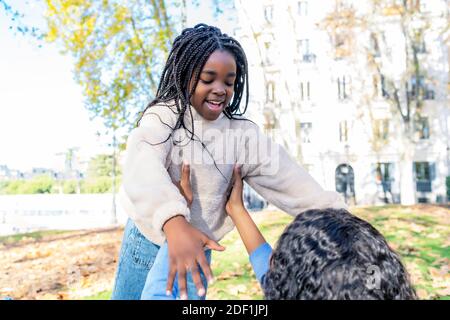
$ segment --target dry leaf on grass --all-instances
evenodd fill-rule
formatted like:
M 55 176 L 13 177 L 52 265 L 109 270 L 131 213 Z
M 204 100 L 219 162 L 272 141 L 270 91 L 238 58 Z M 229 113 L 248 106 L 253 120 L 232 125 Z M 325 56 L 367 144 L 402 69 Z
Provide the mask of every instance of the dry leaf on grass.
M 227 288 L 229 292 L 233 295 L 238 295 L 240 293 L 244 293 L 248 291 L 246 286 L 242 284 L 238 284 L 240 285 L 228 285 Z

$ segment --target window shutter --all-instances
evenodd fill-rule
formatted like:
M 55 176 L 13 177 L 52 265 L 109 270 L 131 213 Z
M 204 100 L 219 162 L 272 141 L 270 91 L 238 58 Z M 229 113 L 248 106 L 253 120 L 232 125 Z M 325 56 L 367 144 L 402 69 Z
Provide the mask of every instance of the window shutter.
M 436 176 L 436 164 L 434 163 L 430 163 L 430 179 L 431 181 L 435 180 Z

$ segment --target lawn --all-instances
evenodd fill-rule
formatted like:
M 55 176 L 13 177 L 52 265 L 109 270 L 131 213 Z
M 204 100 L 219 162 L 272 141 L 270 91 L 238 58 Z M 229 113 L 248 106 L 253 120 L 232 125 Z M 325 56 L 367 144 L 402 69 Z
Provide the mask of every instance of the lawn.
M 10 237 L 0 237 L 0 297 L 7 294 L 16 299 L 110 299 L 111 291 L 123 229 L 87 230 L 72 232 L 48 231 Z M 373 207 L 354 207 L 351 211 L 374 225 L 387 239 L 391 247 L 400 254 L 421 299 L 450 299 L 450 209 L 438 206 L 426 205 L 419 205 L 410 207 L 395 206 Z M 213 252 L 212 267 L 217 281 L 208 289 L 208 299 L 263 299 L 262 292 L 248 261 L 248 256 L 236 230 L 225 237 L 220 243 L 226 247 L 226 252 Z M 274 246 L 278 237 L 293 218 L 283 213 L 268 210 L 252 214 L 254 218 L 267 240 Z M 72 277 L 71 267 L 76 268 L 79 277 Z
M 450 209 L 434 206 L 417 205 L 412 207 L 393 206 L 373 207 L 356 207 L 351 210 L 354 214 L 370 222 L 385 236 L 391 247 L 400 254 L 421 299 L 450 299 Z M 227 248 L 225 252 L 213 252 L 212 263 L 212 268 L 217 280 L 208 290 L 208 299 L 262 299 L 263 295 L 248 260 L 248 256 L 235 229 L 220 242 Z M 274 246 L 279 236 L 292 218 L 285 214 L 275 211 L 268 211 L 254 214 L 254 218 L 269 243 Z M 102 299 L 109 297 L 110 292 L 106 291 L 89 298 L 93 299 L 97 298 Z
M 372 223 L 387 239 L 391 247 L 400 254 L 421 299 L 450 299 L 450 209 L 434 206 L 419 206 L 409 207 L 396 206 L 374 207 L 359 207 L 351 209 L 354 214 Z M 221 242 L 228 248 L 226 253 L 214 252 L 213 257 L 213 269 L 220 280 L 209 289 L 208 299 L 262 299 L 262 293 L 251 269 L 246 252 L 239 240 L 238 232 L 234 231 Z M 285 214 L 278 212 L 265 212 L 255 217 L 257 223 L 268 241 L 273 245 L 286 226 L 293 219 Z
M 66 234 L 70 232 L 68 231 L 54 230 L 47 230 L 43 231 L 38 231 L 26 233 L 12 235 L 6 236 L 0 236 L 0 244 L 5 245 L 13 245 L 19 242 L 23 243 L 28 242 L 39 240 L 51 235 Z

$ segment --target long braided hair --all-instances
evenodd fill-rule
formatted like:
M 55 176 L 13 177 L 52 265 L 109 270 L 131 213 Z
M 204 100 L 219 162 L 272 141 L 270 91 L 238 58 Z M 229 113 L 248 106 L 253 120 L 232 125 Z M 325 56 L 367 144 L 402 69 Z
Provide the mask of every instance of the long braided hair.
M 248 88 L 248 65 L 245 53 L 238 41 L 224 33 L 218 28 L 204 24 L 198 24 L 194 27 L 184 29 L 180 35 L 175 38 L 165 66 L 163 70 L 155 98 L 150 102 L 141 114 L 137 122 L 138 127 L 142 118 L 147 110 L 156 104 L 174 101 L 176 106 L 178 118 L 174 128 L 164 123 L 172 129 L 171 134 L 163 141 L 157 144 L 163 144 L 171 138 L 175 130 L 182 128 L 189 132 L 190 140 L 199 141 L 212 157 L 211 153 L 207 149 L 203 142 L 195 138 L 194 127 L 194 123 L 191 109 L 187 107 L 198 83 L 200 73 L 211 54 L 217 50 L 222 50 L 231 53 L 235 58 L 237 70 L 233 97 L 228 106 L 224 108 L 223 112 L 226 117 L 230 119 L 252 121 L 239 116 L 245 115 L 248 104 L 249 97 Z M 192 131 L 184 125 L 184 116 L 188 109 L 190 113 Z M 245 90 L 245 104 L 243 110 L 240 109 L 240 104 L 244 94 Z M 189 90 L 189 84 L 192 78 L 193 84 L 191 90 Z M 178 145 L 179 141 L 173 141 L 174 145 Z M 215 166 L 220 171 L 214 161 Z

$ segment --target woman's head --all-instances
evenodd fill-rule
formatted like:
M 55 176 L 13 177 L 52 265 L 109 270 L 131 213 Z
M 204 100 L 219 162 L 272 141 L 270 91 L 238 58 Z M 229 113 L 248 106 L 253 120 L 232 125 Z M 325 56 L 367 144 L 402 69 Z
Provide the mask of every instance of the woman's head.
M 271 258 L 270 269 L 265 277 L 263 287 L 266 299 L 414 299 L 416 296 L 405 269 L 396 253 L 391 250 L 382 235 L 368 223 L 344 210 L 324 209 L 326 210 L 310 210 L 297 216 L 293 222 L 287 227 L 280 238 Z
M 160 83 L 154 100 L 150 103 L 149 107 L 160 102 L 175 100 L 180 117 L 176 129 L 183 126 L 183 116 L 189 103 L 205 118 L 209 120 L 216 120 L 222 111 L 229 119 L 236 115 L 244 115 L 248 102 L 248 69 L 246 56 L 240 44 L 233 38 L 221 32 L 218 28 L 200 23 L 193 28 L 184 29 L 181 34 L 174 41 L 161 77 Z M 246 97 L 244 109 L 241 113 L 239 107 L 245 90 Z

